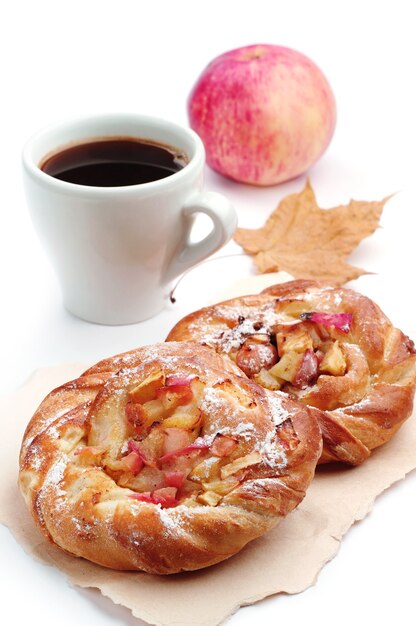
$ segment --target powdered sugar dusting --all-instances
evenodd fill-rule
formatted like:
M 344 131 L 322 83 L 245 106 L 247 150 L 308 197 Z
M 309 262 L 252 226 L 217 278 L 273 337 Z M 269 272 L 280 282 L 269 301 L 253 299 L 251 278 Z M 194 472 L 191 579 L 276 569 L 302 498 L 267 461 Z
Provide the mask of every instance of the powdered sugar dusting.
M 255 320 L 245 319 L 244 321 L 228 331 L 222 331 L 217 338 L 216 342 L 221 349 L 226 352 L 229 352 L 240 347 L 246 337 L 256 332 L 253 325 Z
M 236 436 L 246 439 L 250 439 L 255 432 L 255 426 L 250 422 L 245 420 L 248 410 L 241 406 L 231 398 L 224 395 L 220 388 L 214 387 L 206 387 L 203 394 L 200 404 L 200 408 L 208 418 L 206 423 L 209 433 Z M 230 421 L 230 426 L 223 426 L 224 421 Z
M 178 511 L 179 507 L 175 507 L 175 509 L 167 510 L 158 505 L 157 507 L 159 516 L 164 528 L 165 533 L 169 536 L 173 534 L 173 535 L 177 535 L 179 527 L 180 518 L 178 516 Z
M 291 415 L 283 405 L 283 398 L 277 394 L 272 392 L 266 391 L 266 398 L 267 406 L 270 412 L 274 428 L 268 432 L 263 442 L 257 444 L 256 449 L 262 456 L 262 462 L 273 469 L 282 469 L 286 467 L 287 463 L 287 458 L 284 450 L 276 433 L 276 427 L 282 424 Z
M 53 438 L 59 439 L 60 435 L 60 433 L 56 425 L 54 424 L 47 429 L 48 436 L 52 437 Z
M 245 339 L 249 336 L 258 333 L 270 334 L 278 321 L 278 317 L 274 309 L 274 301 L 265 306 L 254 311 L 250 310 L 247 317 L 242 314 L 240 315 L 241 321 L 234 327 L 225 331 L 221 330 L 214 338 L 215 342 L 225 353 L 240 348 Z M 252 316 L 255 312 L 255 318 Z M 229 314 L 227 310 L 227 318 Z
M 274 425 L 277 426 L 281 424 L 290 417 L 290 413 L 283 406 L 282 401 L 282 397 L 274 393 L 269 393 L 268 391 L 267 396 L 267 402 L 271 415 Z
M 43 459 L 41 455 L 37 446 L 32 445 L 31 449 L 30 450 L 30 464 L 33 470 L 37 471 L 41 468 L 43 460 Z
M 263 442 L 258 443 L 254 449 L 260 453 L 264 464 L 274 469 L 281 469 L 285 467 L 287 463 L 286 455 L 275 432 L 275 428 L 268 432 Z M 206 388 L 204 394 L 201 404 L 201 409 L 208 414 L 218 414 L 219 411 L 222 417 L 230 412 L 230 402 L 222 394 L 220 389 L 214 388 Z M 282 406 L 282 399 L 278 395 L 271 393 L 267 393 L 267 400 L 268 406 L 272 419 L 274 428 L 283 422 L 289 417 L 289 412 Z M 216 430 L 218 433 L 250 439 L 254 437 L 256 430 L 253 423 L 244 421 L 239 423 L 234 427 L 223 427 Z
M 163 533 L 166 538 L 177 540 L 181 534 L 187 532 L 184 527 L 184 522 L 188 519 L 192 522 L 192 514 L 194 507 L 190 509 L 187 505 L 181 504 L 173 508 L 166 509 L 159 504 L 152 504 L 159 517 L 163 529 Z M 129 533 L 132 538 L 132 543 L 138 546 L 150 541 L 145 529 L 139 529 L 136 524 Z M 143 503 L 138 501 L 131 501 L 132 508 L 130 510 L 139 514 Z M 210 507 L 201 506 L 197 506 L 198 511 L 206 511 Z M 144 506 L 149 506 L 146 502 Z
M 235 415 L 235 411 L 231 403 L 223 394 L 220 389 L 213 387 L 205 387 L 202 399 L 200 403 L 200 409 L 208 416 L 212 418 L 223 417 L 231 417 Z
M 220 434 L 226 435 L 230 435 L 242 437 L 244 439 L 251 438 L 255 433 L 255 428 L 253 423 L 249 422 L 240 422 L 237 426 L 233 428 L 227 427 L 221 428 L 219 431 Z
M 41 489 L 42 492 L 47 489 L 52 488 L 57 496 L 64 496 L 65 492 L 61 489 L 60 485 L 63 479 L 64 473 L 68 463 L 68 458 L 61 457 L 53 464 L 47 473 Z
M 55 509 L 64 509 L 66 492 L 60 487 L 64 477 L 64 473 L 68 463 L 68 458 L 61 455 L 52 465 L 48 471 L 38 495 L 37 501 L 37 505 L 40 516 L 43 520 L 42 503 L 46 497 L 50 501 L 52 492 L 53 505 Z
M 56 422 L 67 413 L 71 410 L 64 402 L 60 407 L 54 410 L 49 417 L 43 418 L 41 423 L 42 425 L 41 429 L 36 429 L 31 437 L 28 437 L 25 443 L 25 448 L 28 449 L 31 445 L 37 435 L 49 429 L 51 429 L 51 425 Z M 51 436 L 59 437 L 59 433 L 51 431 Z
M 256 450 L 261 454 L 263 463 L 268 466 L 274 469 L 282 469 L 286 467 L 287 463 L 287 458 L 284 450 L 276 435 L 275 430 L 268 432 L 264 441 L 257 445 Z

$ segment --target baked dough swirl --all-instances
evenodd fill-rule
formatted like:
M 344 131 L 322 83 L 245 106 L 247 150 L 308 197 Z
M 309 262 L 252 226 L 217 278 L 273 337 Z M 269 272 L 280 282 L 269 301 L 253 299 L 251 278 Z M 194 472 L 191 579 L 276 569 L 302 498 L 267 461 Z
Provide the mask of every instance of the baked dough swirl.
M 362 463 L 374 449 L 388 441 L 411 414 L 416 380 L 416 356 L 413 342 L 392 324 L 376 304 L 366 297 L 350 289 L 333 287 L 310 280 L 295 280 L 268 288 L 260 294 L 238 298 L 196 311 L 183 319 L 172 329 L 167 340 L 194 340 L 229 355 L 248 376 L 270 390 L 280 390 L 316 409 L 323 436 L 324 446 L 320 462 L 340 461 L 356 465 Z
M 166 574 L 206 567 L 232 556 L 249 542 L 270 529 L 300 503 L 311 480 L 321 451 L 320 430 L 312 411 L 284 395 L 272 394 L 244 376 L 229 359 L 197 344 L 185 343 L 167 343 L 141 348 L 100 362 L 78 378 L 52 391 L 40 405 L 26 429 L 21 448 L 19 485 L 38 527 L 49 540 L 67 552 L 110 568 Z

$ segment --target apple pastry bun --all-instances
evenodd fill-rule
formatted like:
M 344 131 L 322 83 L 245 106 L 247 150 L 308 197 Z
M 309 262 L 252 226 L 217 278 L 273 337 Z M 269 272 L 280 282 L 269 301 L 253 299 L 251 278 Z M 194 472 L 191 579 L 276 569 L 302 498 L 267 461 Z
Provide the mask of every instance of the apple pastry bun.
M 269 390 L 284 392 L 303 403 L 315 408 L 323 436 L 323 450 L 320 462 L 340 461 L 356 465 L 362 463 L 374 449 L 388 441 L 411 414 L 416 380 L 416 357 L 414 343 L 392 324 L 374 302 L 350 289 L 333 287 L 310 280 L 295 280 L 268 288 L 260 294 L 238 298 L 199 310 L 182 319 L 171 331 L 167 340 L 194 340 L 228 355 L 247 376 Z
M 274 394 L 244 376 L 229 359 L 197 344 L 185 343 L 165 343 L 135 350 L 100 362 L 78 378 L 52 391 L 40 405 L 26 429 L 21 449 L 19 485 L 36 523 L 46 538 L 67 552 L 110 568 L 166 574 L 202 568 L 224 560 L 270 529 L 300 503 L 311 480 L 322 448 L 320 430 L 313 411 L 283 394 Z

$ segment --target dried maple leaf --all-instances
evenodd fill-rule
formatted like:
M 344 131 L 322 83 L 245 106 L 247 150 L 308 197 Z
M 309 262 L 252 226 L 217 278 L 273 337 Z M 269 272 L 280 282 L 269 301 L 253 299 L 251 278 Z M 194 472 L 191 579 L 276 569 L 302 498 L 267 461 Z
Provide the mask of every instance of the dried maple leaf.
M 254 256 L 254 261 L 260 273 L 283 270 L 298 278 L 319 279 L 337 285 L 341 285 L 368 272 L 347 263 L 347 258 L 362 239 L 370 235 L 377 229 L 384 205 L 389 197 L 377 202 L 359 201 L 351 200 L 348 205 L 327 209 L 320 209 L 309 181 L 303 191 L 285 197 L 268 219 L 262 228 L 253 230 L 238 228 L 233 239 L 249 254 Z

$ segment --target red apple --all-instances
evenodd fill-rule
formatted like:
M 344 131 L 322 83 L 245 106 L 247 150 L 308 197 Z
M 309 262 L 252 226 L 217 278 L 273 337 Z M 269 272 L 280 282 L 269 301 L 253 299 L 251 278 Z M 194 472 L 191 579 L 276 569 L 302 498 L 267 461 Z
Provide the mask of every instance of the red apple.
M 160 399 L 165 410 L 173 410 L 178 407 L 188 404 L 193 400 L 193 392 L 189 381 L 184 383 L 171 384 L 168 386 L 164 386 L 158 389 L 156 393 L 157 399 Z
M 139 443 L 133 440 L 128 440 L 128 449 L 133 455 L 133 453 L 139 457 L 143 464 L 156 469 L 156 462 L 149 458 L 145 452 L 141 448 Z M 123 457 L 124 460 L 127 457 Z M 131 456 L 130 454 L 126 456 Z
M 310 348 L 304 352 L 302 360 L 299 368 L 294 379 L 292 381 L 293 386 L 301 389 L 305 388 L 316 381 L 319 373 L 319 369 L 318 365 L 319 363 L 317 355 Z
M 165 431 L 164 448 L 163 452 L 165 456 L 184 448 L 191 444 L 193 440 L 193 436 L 191 432 L 186 429 L 180 428 L 167 428 Z
M 210 444 L 203 438 L 197 438 L 194 442 L 181 449 L 174 450 L 164 455 L 158 459 L 158 464 L 162 465 L 166 462 L 181 456 L 186 455 L 192 452 L 199 451 L 203 451 L 208 449 Z
M 275 45 L 252 45 L 227 52 L 214 59 L 201 74 L 190 95 L 188 105 L 190 125 L 201 137 L 205 145 L 208 165 L 222 174 L 238 181 L 259 185 L 271 185 L 283 182 L 304 173 L 324 152 L 330 141 L 335 127 L 336 113 L 335 99 L 329 83 L 319 68 L 308 58 L 295 50 Z
M 219 434 L 215 437 L 212 445 L 210 446 L 210 450 L 212 454 L 219 457 L 223 457 L 227 456 L 232 453 L 235 448 L 237 447 L 238 443 L 234 438 L 225 435 Z
M 174 487 L 178 489 L 180 489 L 182 486 L 184 482 L 185 478 L 185 473 L 180 471 L 169 471 L 165 473 L 165 482 L 166 486 L 170 487 Z
M 135 451 L 131 451 L 130 453 L 123 457 L 120 461 L 120 465 L 123 465 L 125 470 L 130 472 L 134 475 L 137 475 L 141 470 L 144 464 L 143 459 L 139 453 Z
M 317 324 L 320 324 L 325 327 L 333 327 L 346 334 L 350 332 L 353 320 L 352 314 L 348 313 L 331 313 L 309 312 L 300 314 L 300 318 L 306 320 L 311 321 Z
M 256 340 L 252 339 L 249 337 L 238 351 L 236 357 L 236 364 L 249 378 L 260 372 L 262 368 L 270 369 L 278 360 L 278 353 L 276 347 L 268 341 L 264 343 L 260 343 Z
M 176 497 L 177 489 L 172 487 L 166 487 L 155 490 L 152 494 L 150 491 L 138 493 L 129 494 L 129 497 L 136 500 L 144 502 L 156 504 L 160 504 L 162 508 L 169 508 L 175 506 L 179 503 Z
M 186 376 L 175 375 L 171 375 L 166 378 L 165 384 L 167 387 L 179 385 L 177 386 L 190 386 L 193 380 L 195 380 L 196 376 L 192 375 L 186 377 Z

